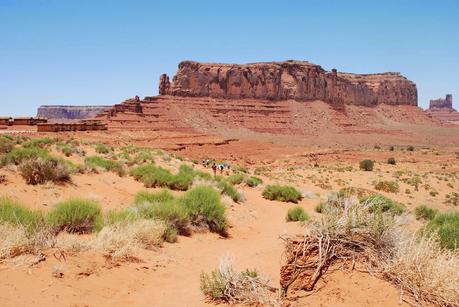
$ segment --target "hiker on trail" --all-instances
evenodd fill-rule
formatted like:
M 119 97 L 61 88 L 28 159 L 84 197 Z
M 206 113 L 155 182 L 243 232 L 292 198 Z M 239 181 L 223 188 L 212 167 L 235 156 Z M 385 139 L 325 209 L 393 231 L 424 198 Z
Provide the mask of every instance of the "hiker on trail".
M 214 162 L 212 165 L 212 169 L 214 174 L 214 176 L 216 176 L 217 166 Z
M 218 165 L 218 168 L 220 171 L 221 176 L 223 173 L 223 169 L 224 171 L 225 165 L 222 163 Z

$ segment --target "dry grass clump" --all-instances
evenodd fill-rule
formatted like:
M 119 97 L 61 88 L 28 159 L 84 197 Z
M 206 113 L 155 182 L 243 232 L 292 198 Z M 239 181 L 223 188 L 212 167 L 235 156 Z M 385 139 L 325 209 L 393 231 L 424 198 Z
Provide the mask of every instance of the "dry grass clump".
M 70 175 L 71 171 L 67 165 L 61 161 L 57 159 L 49 159 L 37 158 L 35 159 L 29 159 L 22 162 L 19 166 L 19 170 L 22 177 L 26 180 L 27 184 L 35 185 L 39 184 L 43 184 L 49 181 L 54 182 L 65 182 L 70 181 Z
M 409 236 L 405 235 L 395 240 L 391 255 L 381 262 L 381 270 L 384 277 L 400 287 L 403 291 L 412 295 L 418 303 L 427 302 L 440 306 L 459 306 L 459 253 L 440 248 L 435 237 L 425 237 Z
M 233 267 L 233 261 L 229 255 L 225 255 L 220 260 L 220 264 L 218 269 L 214 270 L 210 273 L 201 273 L 200 280 L 200 287 L 202 292 L 209 300 L 217 303 L 222 302 L 233 304 L 272 306 L 280 306 L 278 300 L 274 297 L 273 293 L 269 293 L 274 289 L 268 286 L 268 281 L 261 278 L 256 270 L 236 271 Z
M 305 236 L 286 240 L 286 263 L 281 269 L 281 287 L 284 295 L 299 289 L 311 291 L 321 276 L 331 265 L 340 264 L 351 269 L 358 267 L 374 274 L 395 284 L 421 304 L 426 302 L 444 306 L 456 306 L 459 302 L 459 257 L 458 253 L 441 248 L 437 240 L 425 234 L 410 235 L 402 234 L 396 226 L 396 220 L 393 214 L 379 210 L 370 210 L 372 204 L 368 202 L 360 203 L 355 198 L 341 201 L 342 206 L 329 206 L 321 220 L 310 223 Z
M 151 249 L 161 246 L 166 229 L 165 223 L 155 220 L 150 220 L 140 219 L 129 223 L 119 223 L 106 226 L 98 233 L 91 246 L 97 249 L 101 249 L 108 253 L 112 258 L 119 259 L 131 259 L 135 257 L 141 249 Z
M 48 247 L 52 246 L 52 234 L 45 228 L 41 228 L 32 233 L 29 230 L 26 226 L 18 224 L 6 223 L 0 223 L 0 237 L 2 238 L 0 241 L 0 260 L 16 257 L 23 254 L 36 254 L 40 251 Z

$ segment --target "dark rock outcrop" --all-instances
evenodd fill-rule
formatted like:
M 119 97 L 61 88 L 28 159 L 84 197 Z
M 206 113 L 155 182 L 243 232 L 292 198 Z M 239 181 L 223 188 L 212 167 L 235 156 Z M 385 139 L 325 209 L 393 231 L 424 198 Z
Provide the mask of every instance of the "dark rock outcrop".
M 59 120 L 67 121 L 72 120 L 89 119 L 95 117 L 101 113 L 111 108 L 111 106 L 74 106 L 52 105 L 45 105 L 38 108 L 37 116 L 41 117 L 45 117 L 49 119 L 54 121 Z
M 160 95 L 167 95 L 187 97 L 205 97 L 229 99 L 259 99 L 277 101 L 293 99 L 299 101 L 321 100 L 338 107 L 347 104 L 374 106 L 382 103 L 396 105 L 410 105 L 417 106 L 417 89 L 415 84 L 398 73 L 362 74 L 339 73 L 335 69 L 330 72 L 326 71 L 320 66 L 307 62 L 295 61 L 256 63 L 243 65 L 229 64 L 213 64 L 185 61 L 179 64 L 177 72 L 171 83 L 166 75 L 162 75 L 160 79 L 159 91 Z

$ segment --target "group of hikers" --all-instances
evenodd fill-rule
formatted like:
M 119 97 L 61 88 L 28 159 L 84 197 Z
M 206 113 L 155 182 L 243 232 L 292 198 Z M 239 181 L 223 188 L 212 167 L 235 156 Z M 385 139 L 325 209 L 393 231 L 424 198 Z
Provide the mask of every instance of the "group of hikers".
M 231 168 L 230 164 L 229 164 L 225 162 L 218 163 L 212 160 L 212 161 L 208 159 L 204 159 L 202 162 L 203 166 L 206 168 L 212 167 L 211 168 L 214 174 L 214 177 L 217 173 L 217 171 L 219 171 L 221 175 L 226 168 L 227 172 L 228 174 Z

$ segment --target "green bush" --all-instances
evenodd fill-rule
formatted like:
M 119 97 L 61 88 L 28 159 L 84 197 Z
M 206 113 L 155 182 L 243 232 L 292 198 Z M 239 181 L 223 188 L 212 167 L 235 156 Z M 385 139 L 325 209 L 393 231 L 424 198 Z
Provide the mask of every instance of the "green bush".
M 139 219 L 139 214 L 135 211 L 130 208 L 129 209 L 119 210 L 113 210 L 108 212 L 105 216 L 104 221 L 104 225 L 111 225 L 124 224 L 131 223 Z
M 175 242 L 176 240 L 177 234 L 184 235 L 188 235 L 191 233 L 190 228 L 189 213 L 187 208 L 180 202 L 176 200 L 172 200 L 161 203 L 145 203 L 139 206 L 139 210 L 140 214 L 143 218 L 150 219 L 155 219 L 160 220 L 166 222 L 167 228 L 165 236 L 165 240 L 169 242 Z
M 235 173 L 228 177 L 227 180 L 230 184 L 234 185 L 238 185 L 244 182 L 245 176 L 243 174 L 239 173 Z
M 174 200 L 174 197 L 170 191 L 166 189 L 164 189 L 159 192 L 155 192 L 143 191 L 138 192 L 135 197 L 135 203 L 137 204 L 152 203 L 164 203 L 169 201 Z
M 395 158 L 392 157 L 388 159 L 387 162 L 388 164 L 392 165 L 396 165 L 396 161 Z
M 124 176 L 125 174 L 125 170 L 121 163 L 112 160 L 101 158 L 103 157 L 95 156 L 90 156 L 85 158 L 85 164 L 89 169 L 93 171 L 97 171 L 99 169 L 103 169 L 107 171 L 111 171 L 116 173 L 120 176 Z
M 95 147 L 95 151 L 100 154 L 108 154 L 110 152 L 110 148 L 107 146 L 103 144 L 96 144 Z
M 4 198 L 0 198 L 0 223 L 9 223 L 11 224 L 25 227 L 28 231 L 30 233 L 34 232 L 45 225 L 44 216 L 40 211 L 34 211 L 29 209 L 25 207 L 19 203 L 8 198 L 2 197 Z
M 359 166 L 361 170 L 368 171 L 372 171 L 374 167 L 374 162 L 372 160 L 366 159 L 361 161 Z
M 180 201 L 185 206 L 188 211 L 190 219 L 192 224 L 199 227 L 204 223 L 208 226 L 211 231 L 219 233 L 221 235 L 226 236 L 228 224 L 225 215 L 225 206 L 221 203 L 219 194 L 212 188 L 207 186 L 199 186 L 187 192 Z
M 453 250 L 459 248 L 459 212 L 449 212 L 447 213 L 438 213 L 426 226 L 426 230 L 431 231 L 438 232 L 441 247 Z
M 230 197 L 234 202 L 238 202 L 242 201 L 242 195 L 238 192 L 236 188 L 224 179 L 222 178 L 218 178 L 218 179 L 217 187 L 221 190 L 221 193 Z
M 287 214 L 286 219 L 287 222 L 294 221 L 304 221 L 309 220 L 309 215 L 305 212 L 303 208 L 299 206 L 295 206 L 295 207 L 289 209 Z
M 42 158 L 23 160 L 19 166 L 19 171 L 22 177 L 26 180 L 27 184 L 31 184 L 34 185 L 39 184 L 43 184 L 49 181 L 56 182 L 61 182 L 70 181 L 70 175 L 71 171 L 67 164 L 63 163 L 62 160 L 50 158 L 42 159 Z
M 415 208 L 415 213 L 416 219 L 432 220 L 437 214 L 439 210 L 431 208 L 425 205 L 422 205 Z
M 393 215 L 399 215 L 405 212 L 405 206 L 389 198 L 379 194 L 375 194 L 362 198 L 361 202 L 369 205 L 370 212 L 387 212 Z
M 49 152 L 45 149 L 34 147 L 28 148 L 15 148 L 10 152 L 2 156 L 0 160 L 0 165 L 4 165 L 11 164 L 18 165 L 22 162 L 26 160 L 33 159 L 39 159 L 37 158 L 45 159 L 49 158 Z
M 246 184 L 250 187 L 255 187 L 263 183 L 262 179 L 259 178 L 254 176 L 250 176 L 252 177 L 249 177 L 245 180 Z
M 272 185 L 267 185 L 262 193 L 262 196 L 266 199 L 271 200 L 275 200 L 285 202 L 290 202 L 297 203 L 302 199 L 302 195 L 301 194 L 298 190 L 293 187 L 289 186 Z
M 375 185 L 375 189 L 378 190 L 393 193 L 398 193 L 399 191 L 399 185 L 397 182 L 393 181 L 380 181 Z
M 130 173 L 135 179 L 144 183 L 145 187 L 167 187 L 173 190 L 178 190 L 183 191 L 188 190 L 192 183 L 195 175 L 194 171 L 189 167 L 185 165 L 182 165 L 179 170 L 178 174 L 174 175 L 167 170 L 161 167 L 150 164 L 147 165 L 144 165 L 133 168 Z
M 88 233 L 100 230 L 103 224 L 103 218 L 102 218 L 100 205 L 95 201 L 80 199 L 71 199 L 55 205 L 57 206 L 51 210 L 48 215 L 48 222 L 53 229 L 57 231 L 64 231 L 72 233 Z

